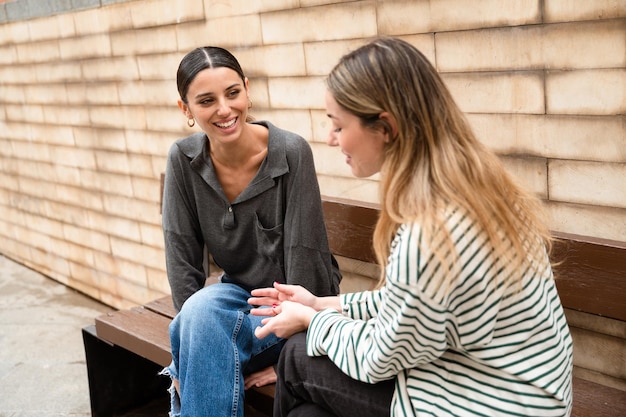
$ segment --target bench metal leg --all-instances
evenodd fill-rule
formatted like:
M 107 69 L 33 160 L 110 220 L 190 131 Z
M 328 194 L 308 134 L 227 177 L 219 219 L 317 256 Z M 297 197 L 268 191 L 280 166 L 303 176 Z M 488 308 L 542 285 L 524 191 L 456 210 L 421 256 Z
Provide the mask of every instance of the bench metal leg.
M 94 324 L 82 329 L 88 376 L 92 417 L 109 417 L 118 416 L 125 412 L 142 406 L 156 399 L 169 398 L 168 388 L 170 384 L 170 378 L 158 375 L 162 367 L 140 356 L 98 338 Z

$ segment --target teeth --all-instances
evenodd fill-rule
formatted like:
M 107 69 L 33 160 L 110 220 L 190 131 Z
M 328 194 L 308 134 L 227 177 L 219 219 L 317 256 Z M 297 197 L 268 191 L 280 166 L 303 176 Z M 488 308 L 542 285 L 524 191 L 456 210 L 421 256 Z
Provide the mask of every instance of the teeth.
M 232 127 L 235 123 L 237 119 L 236 118 L 231 121 L 227 123 L 215 123 L 218 127 L 223 128 L 227 128 Z

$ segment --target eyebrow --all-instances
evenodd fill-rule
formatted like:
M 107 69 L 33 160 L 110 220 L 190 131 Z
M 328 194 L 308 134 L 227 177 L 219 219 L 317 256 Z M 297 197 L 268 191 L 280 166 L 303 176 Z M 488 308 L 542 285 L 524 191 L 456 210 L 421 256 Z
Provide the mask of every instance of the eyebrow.
M 195 96 L 194 98 L 196 99 L 214 95 L 214 93 L 212 92 L 208 92 L 204 93 L 201 93 Z M 241 85 L 240 83 L 235 83 L 225 88 L 224 92 L 225 91 L 228 91 L 232 89 Z

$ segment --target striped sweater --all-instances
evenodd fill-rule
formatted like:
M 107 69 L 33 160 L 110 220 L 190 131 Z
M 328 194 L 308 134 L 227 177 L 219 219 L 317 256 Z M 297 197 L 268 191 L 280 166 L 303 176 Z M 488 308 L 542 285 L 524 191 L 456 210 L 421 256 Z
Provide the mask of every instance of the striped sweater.
M 380 290 L 340 295 L 344 315 L 330 309 L 317 312 L 310 325 L 307 338 L 307 353 L 311 356 L 327 355 L 345 373 L 355 379 L 372 383 L 396 377 L 396 386 L 391 408 L 391 416 L 566 416 L 570 414 L 572 401 L 572 341 L 556 289 L 547 255 L 543 266 L 534 271 L 523 273 L 521 284 L 501 285 L 504 268 L 498 267 L 485 233 L 468 219 L 457 212 L 449 218 L 447 225 L 459 257 L 454 273 L 443 267 L 440 260 L 421 245 L 421 232 L 418 224 L 401 225 L 392 244 L 385 284 Z

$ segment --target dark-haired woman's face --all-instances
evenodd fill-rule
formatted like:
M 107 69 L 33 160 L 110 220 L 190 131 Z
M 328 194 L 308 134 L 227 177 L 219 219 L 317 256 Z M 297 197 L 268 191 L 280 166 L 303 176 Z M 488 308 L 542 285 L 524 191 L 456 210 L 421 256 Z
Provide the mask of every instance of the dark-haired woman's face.
M 245 124 L 248 110 L 248 80 L 243 81 L 237 73 L 231 69 L 224 67 L 210 68 L 200 71 L 190 85 L 187 94 L 187 104 L 179 102 L 181 109 L 188 117 L 193 116 L 200 128 L 206 133 L 209 138 L 221 141 L 228 141 L 237 139 L 240 135 Z

